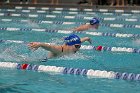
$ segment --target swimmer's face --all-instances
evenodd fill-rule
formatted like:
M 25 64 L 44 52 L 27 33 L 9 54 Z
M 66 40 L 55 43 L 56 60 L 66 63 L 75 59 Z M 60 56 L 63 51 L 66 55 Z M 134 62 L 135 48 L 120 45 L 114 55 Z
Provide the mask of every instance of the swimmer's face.
M 76 44 L 74 45 L 76 49 L 78 49 L 82 46 L 80 44 Z
M 92 26 L 93 29 L 98 29 L 99 28 L 99 24 L 95 24 L 93 25 Z
M 98 29 L 99 25 L 100 24 L 95 24 L 95 29 Z

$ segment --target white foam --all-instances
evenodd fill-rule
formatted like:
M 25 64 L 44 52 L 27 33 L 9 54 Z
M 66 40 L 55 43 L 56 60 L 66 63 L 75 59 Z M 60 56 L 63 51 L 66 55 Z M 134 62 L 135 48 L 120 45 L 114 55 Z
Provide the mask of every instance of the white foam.
M 136 39 L 138 40 L 135 40 L 132 42 L 134 46 L 140 46 L 140 39 Z
M 39 28 L 39 25 L 38 24 L 33 22 L 29 20 L 27 22 L 28 27 L 29 26 L 35 28 Z

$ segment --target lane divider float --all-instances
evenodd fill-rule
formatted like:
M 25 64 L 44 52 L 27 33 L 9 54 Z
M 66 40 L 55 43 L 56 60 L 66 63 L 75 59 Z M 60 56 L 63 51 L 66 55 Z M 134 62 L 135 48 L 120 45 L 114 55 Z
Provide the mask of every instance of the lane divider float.
M 81 14 L 85 15 L 83 14 L 92 15 L 97 15 L 98 14 L 102 15 L 115 16 L 113 15 L 118 16 L 126 16 L 139 15 L 139 13 L 135 11 L 136 12 L 131 13 L 131 12 L 126 13 L 124 12 L 125 13 L 113 12 L 108 12 L 110 11 L 106 12 L 92 11 L 73 11 L 59 10 L 50 9 L 46 10 L 42 10 L 28 9 L 0 9 L 1 12 L 11 12 L 9 13 L 13 12 L 18 13 L 18 12 L 23 13 L 35 13 L 42 14 L 46 13 L 50 14 L 54 13 L 55 14 L 65 14 L 74 15 Z
M 126 10 L 118 9 L 114 10 L 113 8 L 113 10 L 109 9 L 100 9 L 92 8 L 94 9 L 89 8 L 91 9 L 86 8 L 84 9 L 82 9 L 82 11 L 87 12 L 95 12 L 93 11 L 98 12 L 106 12 L 104 13 L 108 12 L 119 13 L 126 13 L 139 14 L 140 12 L 140 10 Z M 81 8 L 63 8 L 59 7 L 61 8 L 57 8 L 43 7 L 25 7 L 19 6 L 15 6 L 15 9 L 23 9 L 36 10 L 38 9 L 43 10 L 58 10 L 63 11 L 61 10 L 68 11 L 81 11 Z
M 100 46 L 102 45 L 97 46 L 87 45 L 82 45 L 80 49 L 87 50 L 92 50 L 101 51 L 105 51 L 118 52 L 123 52 L 132 53 L 136 53 L 140 54 L 140 49 L 134 48 L 120 47 L 114 47 Z M 0 43 L 15 43 L 20 44 L 24 43 L 27 44 L 27 42 L 18 40 L 0 40 Z M 53 43 L 48 43 L 51 44 Z
M 107 36 L 111 37 L 124 38 L 135 38 L 140 37 L 140 34 L 130 34 L 116 33 L 101 32 L 91 32 L 77 31 L 63 30 L 58 30 L 50 29 L 44 28 L 46 29 L 38 28 L 23 28 L 9 27 L 0 27 L 0 31 L 14 31 L 12 32 L 17 31 L 23 31 L 27 32 L 28 31 L 43 32 L 56 33 L 67 34 L 76 33 L 81 34 L 85 34 L 95 36 Z
M 104 71 L 89 69 L 88 71 L 88 69 L 72 68 L 63 67 L 51 66 L 40 65 L 26 64 L 27 63 L 23 64 L 8 62 L 0 62 L 0 68 L 7 68 L 11 69 L 26 70 L 31 71 L 46 72 L 56 73 L 59 74 L 59 73 L 62 74 L 80 75 L 90 77 L 90 78 L 93 77 L 101 78 L 116 79 L 128 80 L 139 81 L 140 79 L 140 74 L 128 73 L 124 72 L 126 73 L 115 72 L 111 71 Z
M 134 22 L 140 22 L 140 19 L 138 18 L 125 18 L 127 17 L 123 18 L 115 18 L 114 16 L 112 17 L 96 17 L 95 15 L 89 16 L 83 17 L 85 16 L 73 16 L 67 15 L 63 16 L 65 15 L 61 15 L 47 14 L 48 15 L 44 14 L 32 14 L 18 13 L 0 13 L 0 16 L 20 16 L 33 18 L 37 17 L 41 17 L 55 19 L 56 18 L 63 19 L 67 19 L 80 20 L 78 21 L 82 20 L 80 19 L 88 21 L 89 20 L 93 18 L 94 17 L 98 18 L 101 22 L 104 21 L 119 21 Z

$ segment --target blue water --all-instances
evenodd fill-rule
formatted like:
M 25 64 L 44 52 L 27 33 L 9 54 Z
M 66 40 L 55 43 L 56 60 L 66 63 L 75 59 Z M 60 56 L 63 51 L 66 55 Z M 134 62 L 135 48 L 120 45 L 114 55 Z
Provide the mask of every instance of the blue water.
M 85 76 L 68 75 L 51 73 L 38 72 L 18 70 L 12 69 L 0 68 L 0 93 L 128 93 L 126 92 L 133 93 L 139 93 L 140 89 L 139 88 L 140 86 L 139 81 L 129 81 L 112 79 L 96 78 Z M 136 53 L 128 53 L 105 51 L 85 50 L 81 50 L 77 53 L 73 55 L 58 58 L 50 59 L 46 62 L 41 62 L 40 60 L 46 57 L 49 52 L 40 48 L 37 51 L 33 52 L 29 50 L 26 44 L 4 43 L 0 43 L 0 61 L 7 62 L 26 63 L 40 65 L 46 65 L 64 67 L 69 67 L 85 69 L 104 70 L 108 71 L 121 72 L 136 73 L 136 74 L 140 73 L 139 66 L 140 68 L 139 58 L 140 60 L 140 54 Z M 67 34 L 50 33 L 46 32 L 22 31 L 6 31 L 0 30 L 0 36 L 2 40 L 21 40 L 27 42 L 34 42 L 32 41 L 41 42 L 50 42 L 58 44 L 62 44 L 64 42 L 60 39 L 64 36 L 67 36 Z M 120 38 L 112 37 L 94 36 L 82 34 L 78 34 L 80 37 L 89 36 L 93 41 L 92 45 L 97 46 L 99 45 L 113 47 L 121 47 L 140 48 L 140 38 Z M 26 18 L 20 17 L 16 18 L 16 17 L 5 16 L 0 18 L 11 18 L 16 20 L 27 19 L 30 21 L 24 23 L 18 22 L 0 22 L 1 23 L 0 27 L 8 27 L 31 28 L 39 28 L 60 29 L 70 29 L 79 25 L 74 25 L 44 24 L 40 24 L 31 22 L 30 20 L 42 20 L 39 18 Z M 104 27 L 100 26 L 100 28 L 96 31 L 99 32 L 124 33 L 128 33 L 139 34 L 139 29 L 131 28 L 114 28 Z M 82 20 L 65 20 L 67 19 L 42 19 L 44 20 L 67 21 L 82 22 Z M 138 24 L 140 23 L 129 22 L 117 21 L 118 23 L 129 24 Z M 103 22 L 101 23 L 112 23 L 112 21 Z M 89 43 L 85 42 L 84 45 L 89 45 Z M 121 18 L 125 18 L 123 16 L 119 16 Z M 133 15 L 128 17 L 133 18 Z M 113 16 L 114 17 L 118 18 L 118 16 Z M 101 17 L 107 17 L 102 15 Z M 85 14 L 81 16 L 86 16 Z M 64 14 L 67 15 L 69 14 Z M 88 30 L 91 31 L 93 30 Z

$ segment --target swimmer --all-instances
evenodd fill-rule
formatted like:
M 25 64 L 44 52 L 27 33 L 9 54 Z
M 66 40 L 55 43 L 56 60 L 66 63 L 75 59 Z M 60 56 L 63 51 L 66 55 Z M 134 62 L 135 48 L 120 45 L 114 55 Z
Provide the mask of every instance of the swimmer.
M 85 24 L 73 29 L 75 31 L 83 31 L 93 28 L 94 29 L 98 29 L 100 21 L 99 23 L 99 20 L 96 18 L 92 18 L 89 22 L 88 24 Z
M 29 43 L 28 45 L 30 49 L 35 50 L 36 50 L 40 47 L 46 50 L 50 51 L 47 58 L 50 58 L 57 57 L 65 55 L 77 53 L 75 52 L 79 51 L 80 47 L 81 47 L 81 43 L 82 43 L 86 41 L 88 41 L 91 45 L 91 39 L 89 37 L 85 37 L 80 39 L 80 37 L 74 34 L 72 34 L 70 35 L 69 36 L 64 38 L 64 40 L 65 44 L 61 45 L 52 45 L 47 43 L 33 42 Z

